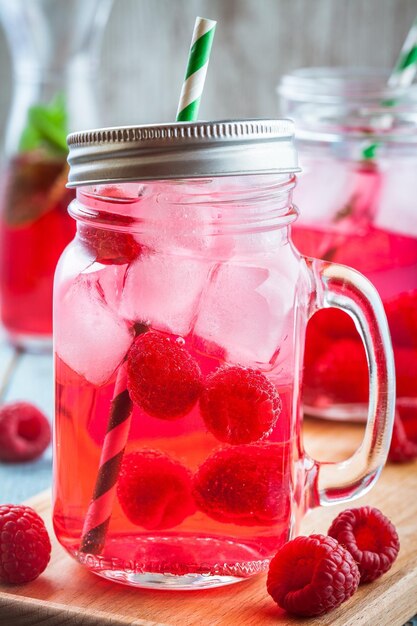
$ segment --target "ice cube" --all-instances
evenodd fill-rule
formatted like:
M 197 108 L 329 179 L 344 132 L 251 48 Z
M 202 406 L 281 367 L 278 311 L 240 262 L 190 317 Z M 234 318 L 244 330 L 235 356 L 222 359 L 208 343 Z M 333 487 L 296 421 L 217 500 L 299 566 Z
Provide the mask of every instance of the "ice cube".
M 229 263 L 219 264 L 213 274 L 208 288 L 202 297 L 198 316 L 194 329 L 194 334 L 198 343 L 200 337 L 225 349 L 228 361 L 245 365 L 268 364 L 274 360 L 287 337 L 293 335 L 293 308 L 296 282 L 290 280 L 272 262 L 262 267 Z
M 211 247 L 211 219 L 213 210 L 211 206 L 198 206 L 198 198 L 195 196 L 195 204 L 191 200 L 191 190 L 187 188 L 187 194 L 185 198 L 183 190 L 177 184 L 165 182 L 164 184 L 155 183 L 145 191 L 136 204 L 137 215 L 143 220 L 143 226 L 138 237 L 140 244 L 154 250 L 163 251 L 174 248 L 184 250 L 205 250 Z
M 132 342 L 133 336 L 126 321 L 117 316 L 106 302 L 106 295 L 100 282 L 105 275 L 104 270 L 78 276 L 74 281 L 63 283 L 58 290 L 54 314 L 54 322 L 56 334 L 56 348 L 58 356 L 71 368 L 95 385 L 102 385 L 109 379 L 122 360 Z M 107 274 L 108 268 L 104 268 Z
M 230 200 L 225 199 L 215 184 L 216 179 L 191 181 L 185 186 L 172 181 L 161 183 L 154 183 L 146 189 L 135 205 L 136 215 L 140 222 L 135 237 L 141 245 L 153 250 L 171 253 L 184 253 L 188 252 L 204 254 L 208 251 L 220 258 L 228 258 L 233 245 L 231 236 L 222 232 L 223 221 L 231 211 Z
M 416 169 L 414 160 L 406 156 L 396 167 L 392 167 L 383 171 L 383 176 L 382 191 L 379 206 L 379 210 L 376 216 L 375 223 L 379 228 L 395 232 L 401 233 L 410 237 L 417 238 L 416 202 L 415 197 Z
M 102 298 L 108 307 L 116 314 L 118 314 L 123 295 L 123 290 L 127 269 L 126 265 L 105 265 L 95 264 L 100 265 L 100 269 L 97 275 L 97 288 Z
M 343 207 L 352 192 L 351 185 L 352 181 L 351 174 L 344 161 L 336 159 L 319 160 L 316 155 L 311 159 L 305 157 L 301 164 L 302 171 L 298 177 L 297 185 L 294 191 L 294 203 L 300 207 L 300 220 L 301 224 L 314 223 L 325 220 L 332 220 L 339 207 Z
M 119 311 L 122 317 L 131 322 L 139 321 L 148 322 L 156 329 L 170 332 L 177 335 L 184 336 L 188 334 L 195 316 L 200 297 L 206 283 L 210 267 L 209 261 L 202 259 L 193 259 L 178 255 L 167 255 L 149 252 L 141 255 L 127 270 L 124 285 L 122 300 Z

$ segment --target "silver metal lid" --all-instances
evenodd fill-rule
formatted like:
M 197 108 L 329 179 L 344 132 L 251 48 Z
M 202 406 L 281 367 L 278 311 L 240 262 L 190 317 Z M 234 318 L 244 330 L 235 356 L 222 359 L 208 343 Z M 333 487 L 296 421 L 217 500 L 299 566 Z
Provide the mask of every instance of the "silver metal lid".
M 283 119 L 273 120 L 254 119 L 250 120 L 231 120 L 207 122 L 192 122 L 108 128 L 72 133 L 68 137 L 70 173 L 68 183 L 69 188 L 84 185 L 114 182 L 227 176 L 253 174 L 290 173 L 299 171 L 296 151 L 293 140 L 294 126 L 292 121 Z

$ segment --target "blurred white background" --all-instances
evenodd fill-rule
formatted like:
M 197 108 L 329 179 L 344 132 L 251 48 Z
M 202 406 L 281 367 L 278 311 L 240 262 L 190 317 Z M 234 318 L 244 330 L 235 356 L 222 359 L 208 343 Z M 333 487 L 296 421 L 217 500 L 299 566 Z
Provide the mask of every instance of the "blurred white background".
M 200 119 L 259 116 L 276 116 L 278 111 L 275 88 L 281 74 L 297 67 L 309 65 L 350 65 L 392 66 L 413 20 L 417 14 L 417 0 L 115 0 L 104 38 L 102 57 L 102 95 L 104 107 L 103 125 L 173 121 L 182 83 L 195 16 L 199 15 L 217 20 L 218 24 L 200 115 Z M 4 34 L 0 30 L 0 135 L 3 130 L 10 100 L 11 82 L 10 61 Z M 56 11 L 59 7 L 66 0 L 56 0 Z

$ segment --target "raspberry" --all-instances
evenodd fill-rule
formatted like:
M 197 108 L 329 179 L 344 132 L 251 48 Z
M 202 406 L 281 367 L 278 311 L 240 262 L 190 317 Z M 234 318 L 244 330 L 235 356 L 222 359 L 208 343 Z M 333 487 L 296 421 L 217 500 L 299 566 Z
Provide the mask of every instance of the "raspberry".
M 128 387 L 132 400 L 151 416 L 169 420 L 184 416 L 189 412 L 198 399 L 202 389 L 202 378 L 200 369 L 197 363 L 186 350 L 175 341 L 152 332 L 137 336 L 129 352 L 127 369 L 128 375 Z
M 122 463 L 117 486 L 117 495 L 122 508 L 126 516 L 131 522 L 148 530 L 160 530 L 174 527 L 181 523 L 186 517 L 193 514 L 196 509 L 192 494 L 192 476 L 188 469 L 180 463 L 161 452 L 149 448 L 126 455 Z
M 231 447 L 221 448 L 212 455 L 199 467 L 194 478 L 194 498 L 199 509 L 210 517 L 221 522 L 247 526 L 264 525 L 271 525 L 287 521 L 290 515 L 289 492 L 290 494 L 289 473 L 286 467 L 286 457 L 282 445 L 267 442 L 255 444 L 247 444 Z
M 129 263 L 139 256 L 141 249 L 140 245 L 131 234 L 118 231 L 113 231 L 82 225 L 79 230 L 79 236 L 81 241 L 88 251 L 96 257 L 96 261 L 103 264 L 114 264 L 119 265 Z
M 32 460 L 38 457 L 43 453 L 50 443 L 51 439 L 51 429 L 47 418 L 36 407 L 29 403 L 23 402 L 16 402 L 3 405 L 0 409 L 0 461 L 13 462 L 20 462 Z
M 314 361 L 306 362 L 305 371 L 305 394 L 307 401 L 310 397 L 315 399 L 319 395 L 323 395 L 336 402 L 367 402 L 369 393 L 368 389 L 369 383 L 368 367 L 364 349 L 360 341 L 349 339 L 341 339 L 332 344 Z
M 51 546 L 48 534 L 43 521 L 34 510 L 27 506 L 6 504 L 0 506 L 0 582 L 19 584 L 31 581 L 38 577 L 45 569 L 50 559 Z
M 404 292 L 395 297 L 384 304 L 391 333 L 393 344 L 400 346 L 417 348 L 417 290 Z
M 332 523 L 328 531 L 329 535 L 341 543 L 351 554 L 358 565 L 361 577 L 360 582 L 372 582 L 390 569 L 398 554 L 400 545 L 398 536 L 394 525 L 376 508 L 365 506 L 358 508 L 349 509 L 340 513 Z
M 404 423 L 397 409 L 395 417 L 393 430 L 390 448 L 388 458 L 391 462 L 400 463 L 408 462 L 416 458 L 417 458 L 417 440 L 414 440 L 408 437 Z M 417 421 L 416 416 L 413 419 Z
M 397 397 L 417 397 L 417 350 L 413 348 L 394 348 L 395 365 L 396 369 Z
M 327 351 L 330 346 L 333 345 L 334 339 L 325 334 L 315 321 L 316 315 L 315 315 L 307 327 L 305 343 L 304 365 L 307 371 L 309 371 L 311 367 L 314 367 L 317 360 L 320 355 Z
M 360 577 L 358 568 L 350 553 L 333 538 L 318 534 L 307 537 L 300 536 L 284 545 L 271 561 L 267 581 L 267 588 L 268 592 L 280 607 L 293 614 L 307 617 L 321 615 L 339 606 L 353 595 L 357 589 Z
M 240 366 L 222 366 L 207 378 L 205 388 L 200 398 L 200 410 L 205 423 L 209 431 L 220 441 L 235 444 L 242 444 L 257 441 L 266 437 L 270 434 L 278 419 L 282 406 L 280 397 L 274 386 L 260 371 Z
M 413 400 L 409 401 L 399 400 L 396 407 L 398 415 L 402 422 L 407 437 L 413 442 L 417 444 L 417 403 Z
M 358 333 L 351 317 L 343 311 L 332 307 L 317 311 L 309 322 L 308 328 L 313 327 L 321 332 L 322 334 L 335 339 L 358 339 Z

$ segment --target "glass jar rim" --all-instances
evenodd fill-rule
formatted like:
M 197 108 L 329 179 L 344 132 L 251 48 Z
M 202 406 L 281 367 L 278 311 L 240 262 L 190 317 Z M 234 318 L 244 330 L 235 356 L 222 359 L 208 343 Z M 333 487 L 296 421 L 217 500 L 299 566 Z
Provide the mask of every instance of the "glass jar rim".
M 375 142 L 387 148 L 395 146 L 409 154 L 414 153 L 417 142 L 417 85 L 406 87 L 388 85 L 390 70 L 370 67 L 312 67 L 298 69 L 284 76 L 277 90 L 281 98 L 281 107 L 284 114 L 297 121 L 297 140 L 339 144 L 342 139 L 347 147 L 347 140 L 352 143 L 353 154 L 361 154 L 360 142 Z
M 388 80 L 391 73 L 389 69 L 361 66 L 355 67 L 332 67 L 321 66 L 300 68 L 282 76 L 276 92 L 282 97 L 289 100 L 305 102 L 331 104 L 344 101 L 350 103 L 359 102 L 380 105 L 385 101 L 389 101 L 391 110 L 397 108 L 393 101 L 398 101 L 397 107 L 417 106 L 417 83 L 409 87 L 397 86 L 388 86 Z

